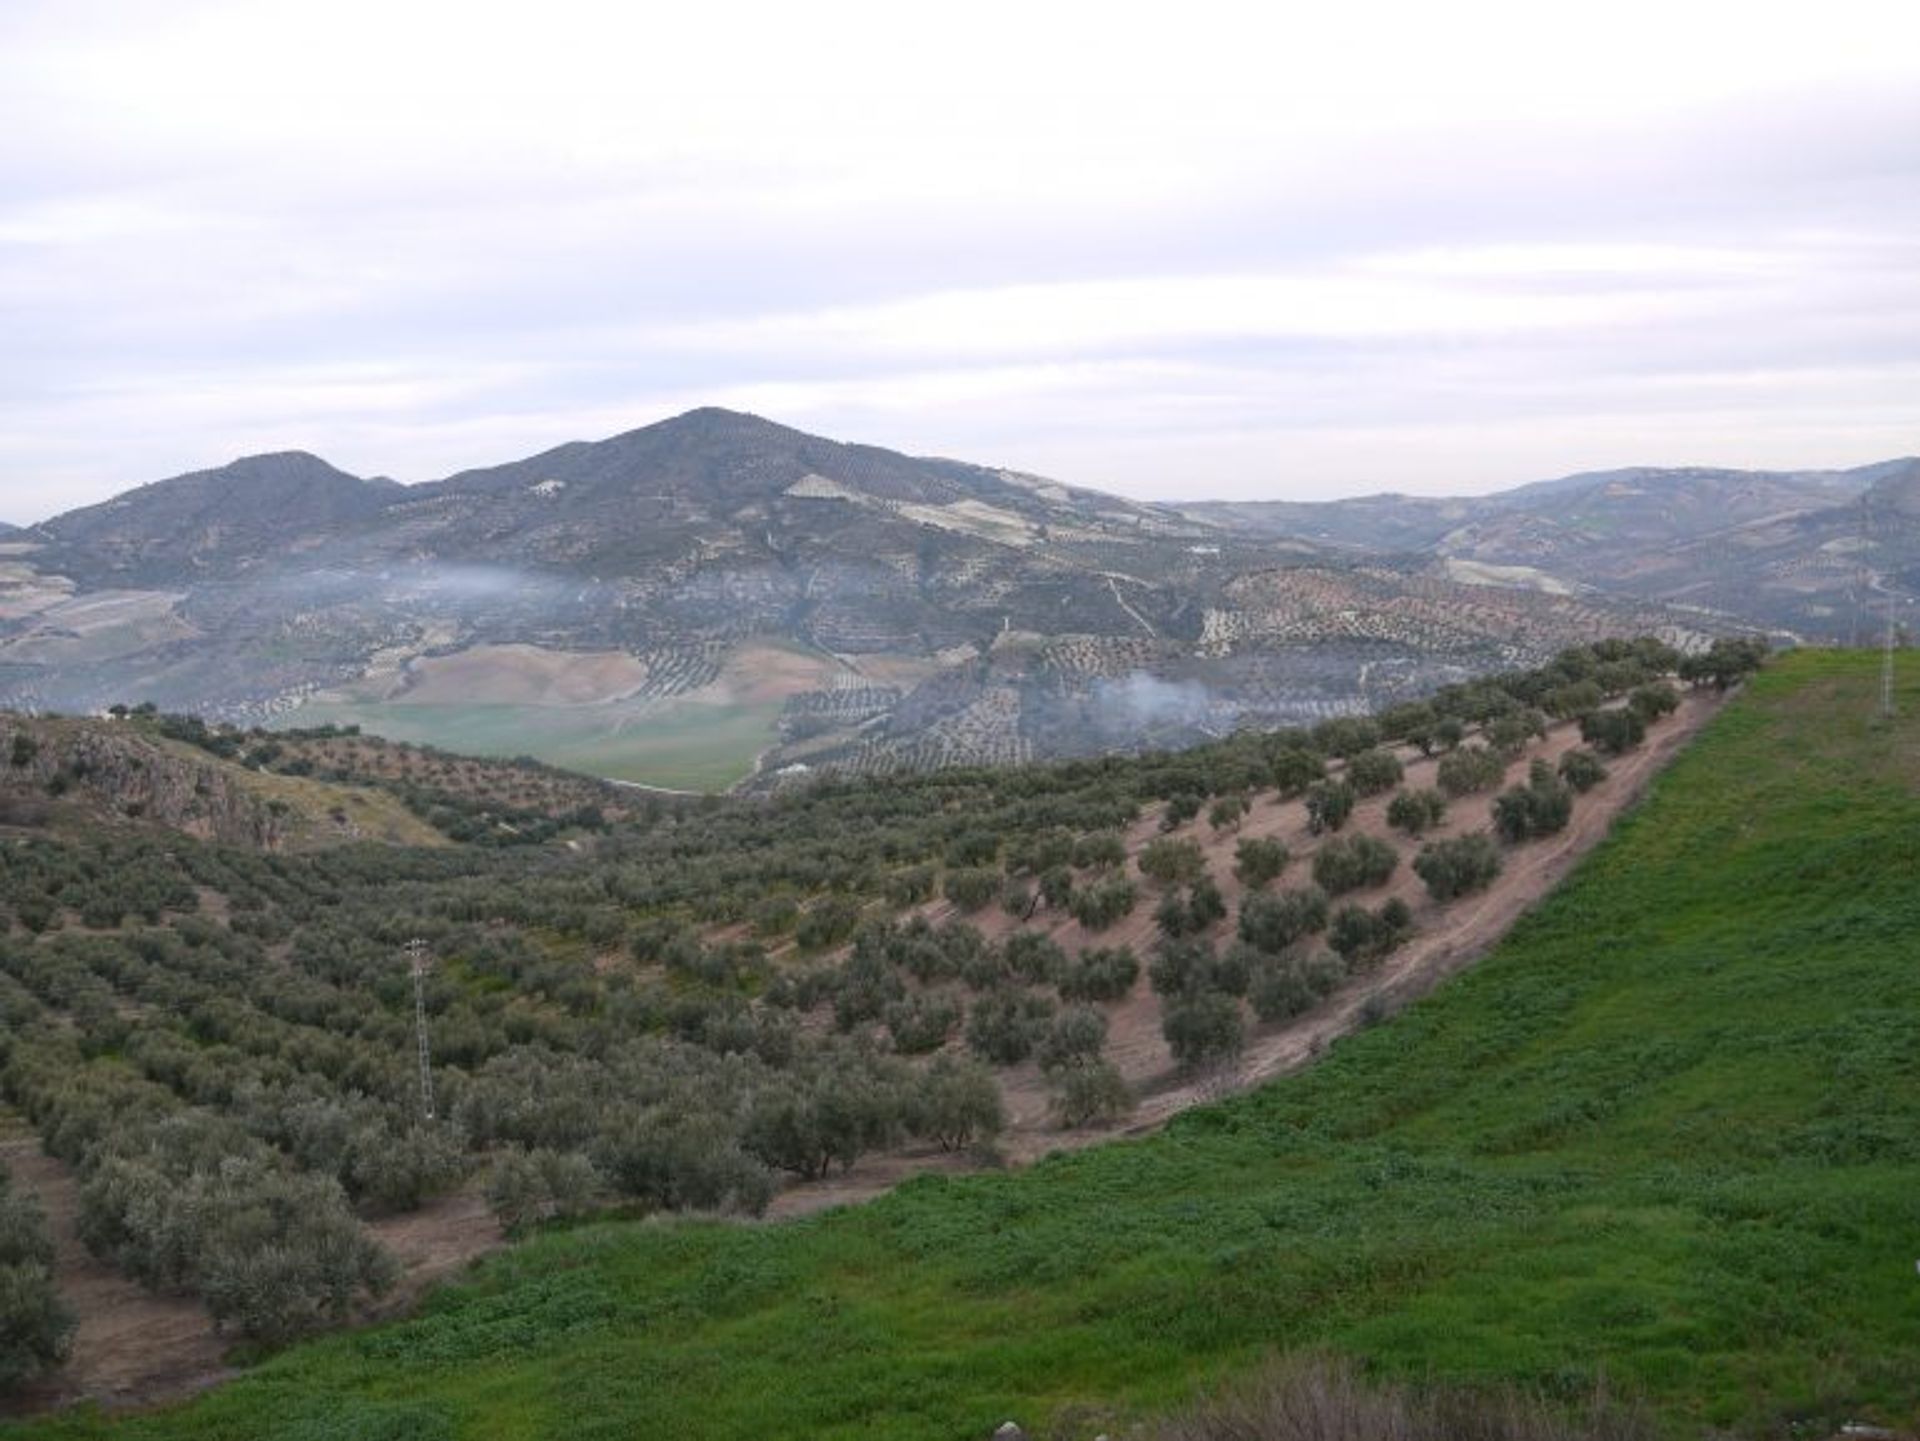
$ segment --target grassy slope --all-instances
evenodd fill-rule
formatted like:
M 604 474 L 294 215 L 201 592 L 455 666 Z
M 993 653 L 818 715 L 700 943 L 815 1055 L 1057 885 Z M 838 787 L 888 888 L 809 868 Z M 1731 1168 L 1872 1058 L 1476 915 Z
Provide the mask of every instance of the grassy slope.
M 1346 1042 L 1314 1070 L 1184 1118 L 1163 1136 L 1059 1158 L 1020 1175 L 914 1182 L 875 1205 L 784 1226 L 603 1224 L 545 1237 L 499 1258 L 416 1320 L 295 1350 L 199 1404 L 114 1426 L 74 1417 L 34 1434 L 163 1437 L 957 1437 L 1080 1402 L 1149 1409 L 1272 1348 L 1324 1341 L 1390 1370 L 1585 1388 L 1597 1370 L 1652 1394 L 1678 1433 L 1707 1423 L 1765 1430 L 1801 1415 L 1910 1420 L 1920 1361 L 1920 988 L 1914 939 L 1920 927 L 1920 687 L 1907 683 L 1900 733 L 1870 728 L 1872 658 L 1799 655 L 1761 678 L 1661 780 L 1652 799 L 1485 963 L 1400 1018 Z

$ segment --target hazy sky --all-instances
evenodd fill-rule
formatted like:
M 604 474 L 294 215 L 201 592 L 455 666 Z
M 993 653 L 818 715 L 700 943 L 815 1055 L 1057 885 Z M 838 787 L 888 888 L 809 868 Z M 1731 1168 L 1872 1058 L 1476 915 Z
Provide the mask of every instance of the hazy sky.
M 9 0 L 0 5 L 0 518 L 26 522 L 146 480 L 264 450 L 310 448 L 349 470 L 416 481 L 638 426 L 701 403 L 732 405 L 831 436 L 1014 466 L 1153 499 L 1479 490 L 1613 464 L 1843 465 L 1920 451 L 1920 19 L 1896 3 L 1316 4 L 639 4 Z

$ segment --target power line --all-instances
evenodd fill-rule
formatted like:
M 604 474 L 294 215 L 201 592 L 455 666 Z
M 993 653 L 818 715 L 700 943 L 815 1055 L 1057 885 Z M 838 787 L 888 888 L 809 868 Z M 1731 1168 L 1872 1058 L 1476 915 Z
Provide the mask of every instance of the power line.
M 429 946 L 424 939 L 414 938 L 403 948 L 409 962 L 413 986 L 416 1021 L 417 1054 L 422 1111 L 425 1119 L 431 1121 L 436 1117 L 432 1083 L 429 1042 L 424 995 L 424 983 L 430 960 Z

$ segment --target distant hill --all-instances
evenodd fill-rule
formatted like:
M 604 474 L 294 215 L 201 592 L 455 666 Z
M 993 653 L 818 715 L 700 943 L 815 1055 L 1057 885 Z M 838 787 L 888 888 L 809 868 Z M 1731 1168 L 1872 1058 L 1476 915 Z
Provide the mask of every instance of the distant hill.
M 239 574 L 267 559 L 321 543 L 378 513 L 405 491 L 395 481 L 362 481 L 303 451 L 249 457 L 217 469 L 191 473 L 148 484 L 106 502 L 67 513 L 32 529 L 34 538 L 46 544 L 45 564 L 89 585 L 168 585 Z
M 1187 514 L 1251 535 L 1299 539 L 1365 551 L 1402 551 L 1433 558 L 1457 575 L 1482 567 L 1527 568 L 1569 587 L 1588 588 L 1662 603 L 1702 607 L 1816 638 L 1845 639 L 1857 628 L 1873 575 L 1900 576 L 1920 561 L 1920 521 L 1900 500 L 1920 481 L 1920 459 L 1905 458 L 1842 471 L 1755 472 L 1704 468 L 1636 468 L 1569 476 L 1486 497 L 1441 499 L 1384 495 L 1321 503 L 1212 503 L 1186 507 Z
M 630 432 L 411 487 L 354 477 L 304 452 L 262 456 L 154 483 L 21 532 L 0 578 L 0 706 L 83 711 L 139 699 L 237 722 L 339 723 L 474 754 L 530 755 L 598 775 L 696 790 L 826 768 L 864 772 L 1185 744 L 1250 724 L 1289 724 L 1372 708 L 1495 667 L 1528 663 L 1595 635 L 1658 632 L 1683 645 L 1738 622 L 1562 586 L 1529 587 L 1493 570 L 1452 573 L 1434 559 L 1359 554 L 1335 536 L 1280 537 L 1240 520 L 1131 501 L 1013 471 L 836 442 L 737 412 L 705 408 Z

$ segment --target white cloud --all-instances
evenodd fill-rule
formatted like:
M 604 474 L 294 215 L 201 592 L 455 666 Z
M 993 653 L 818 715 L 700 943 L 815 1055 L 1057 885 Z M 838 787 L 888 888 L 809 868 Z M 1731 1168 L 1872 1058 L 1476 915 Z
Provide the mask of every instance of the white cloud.
M 1139 492 L 1441 487 L 1513 481 L 1594 464 L 1667 459 L 1801 464 L 1920 449 L 1907 382 L 1920 355 L 1920 50 L 1903 7 L 1850 0 L 1806 10 L 1632 1 L 1587 15 L 1535 4 L 1018 6 L 998 0 L 945 10 L 870 4 L 621 7 L 593 4 L 26 1 L 0 14 L 0 517 L 17 520 L 250 448 L 304 446 L 355 469 L 420 478 L 642 423 L 685 404 L 734 403 L 845 436 L 1015 464 Z

